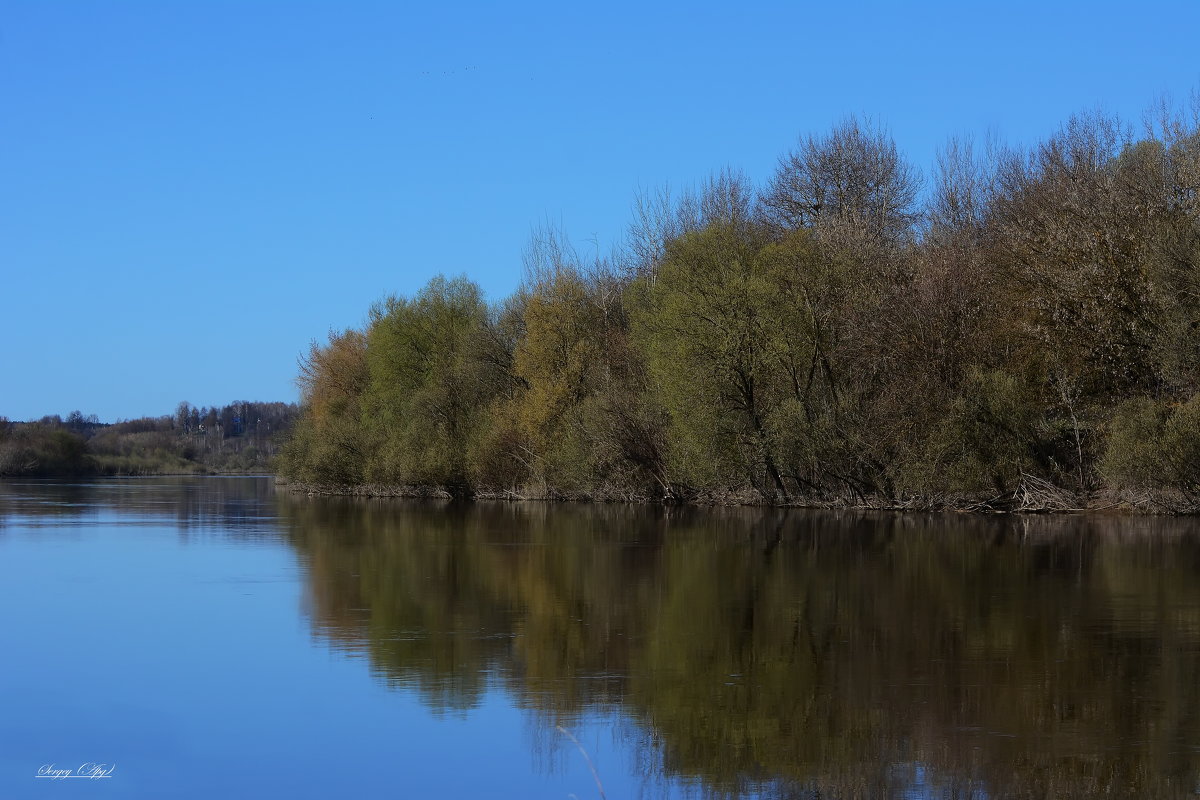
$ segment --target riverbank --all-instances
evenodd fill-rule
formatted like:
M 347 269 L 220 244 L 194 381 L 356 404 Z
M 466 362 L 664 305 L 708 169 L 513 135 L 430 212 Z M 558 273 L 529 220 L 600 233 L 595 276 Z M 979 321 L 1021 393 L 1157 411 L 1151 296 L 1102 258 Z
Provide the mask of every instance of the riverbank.
M 296 494 L 374 498 L 461 500 L 494 500 L 514 502 L 582 502 L 709 506 L 767 506 L 783 508 L 848 509 L 911 512 L 945 512 L 991 514 L 1044 514 L 1101 513 L 1155 515 L 1187 515 L 1200 513 L 1200 501 L 1177 491 L 1112 489 L 1073 491 L 1061 488 L 1030 475 L 1024 475 L 1015 490 L 1002 493 L 916 493 L 899 497 L 870 496 L 790 497 L 779 499 L 769 498 L 754 490 L 693 490 L 678 488 L 669 496 L 611 492 L 571 493 L 549 487 L 496 490 L 492 489 L 454 490 L 440 486 L 369 484 L 343 485 L 298 482 L 276 477 L 276 488 Z
M 10 422 L 0 416 L 0 477 L 40 478 L 166 475 L 251 474 L 274 472 L 274 461 L 299 409 L 293 404 L 239 402 L 226 407 L 197 409 L 183 402 L 174 414 L 107 423 L 75 411 L 65 420 L 53 415 L 31 422 Z

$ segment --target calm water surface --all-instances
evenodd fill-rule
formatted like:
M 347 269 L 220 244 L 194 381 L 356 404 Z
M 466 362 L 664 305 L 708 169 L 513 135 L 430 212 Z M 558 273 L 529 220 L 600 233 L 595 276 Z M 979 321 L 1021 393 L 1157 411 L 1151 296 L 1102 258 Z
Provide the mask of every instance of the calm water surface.
M 274 493 L 270 479 L 213 478 L 0 483 L 0 798 L 431 797 L 598 798 L 599 789 L 573 735 L 593 762 L 608 798 L 726 796 L 828 798 L 1195 797 L 1200 789 L 1200 531 L 1192 520 L 1107 518 L 988 518 L 496 504 L 450 505 L 296 497 Z M 113 767 L 110 778 L 53 780 L 34 777 L 43 766 L 76 770 L 87 762 Z

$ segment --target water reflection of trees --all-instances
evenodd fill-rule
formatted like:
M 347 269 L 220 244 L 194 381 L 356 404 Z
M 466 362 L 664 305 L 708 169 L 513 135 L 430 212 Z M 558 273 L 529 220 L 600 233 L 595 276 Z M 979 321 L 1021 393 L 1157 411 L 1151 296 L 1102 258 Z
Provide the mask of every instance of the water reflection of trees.
M 561 721 L 601 706 L 616 708 L 642 725 L 668 773 L 699 778 L 716 792 L 758 787 L 780 795 L 895 797 L 924 784 L 926 794 L 951 797 L 1184 796 L 1194 792 L 1199 771 L 1200 544 L 1183 522 L 1169 520 L 922 517 L 779 513 L 766 511 L 672 512 L 643 508 L 527 505 L 451 506 L 284 498 L 292 538 L 309 567 L 314 625 L 337 646 L 365 653 L 386 679 L 421 690 L 434 708 L 469 708 L 494 681 L 504 683 L 527 707 Z

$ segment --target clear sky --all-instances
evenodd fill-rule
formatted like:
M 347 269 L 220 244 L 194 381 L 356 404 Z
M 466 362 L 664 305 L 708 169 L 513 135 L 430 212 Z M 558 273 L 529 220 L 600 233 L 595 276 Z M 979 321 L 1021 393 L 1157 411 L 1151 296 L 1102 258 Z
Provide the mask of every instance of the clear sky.
M 582 251 L 621 239 L 638 188 L 689 185 L 728 164 L 761 181 L 801 134 L 822 132 L 850 112 L 884 122 L 908 157 L 925 171 L 947 135 L 994 131 L 1010 143 L 1027 145 L 1051 132 L 1073 112 L 1101 108 L 1138 121 L 1143 110 L 1165 92 L 1181 100 L 1200 85 L 1200 2 L 808 3 L 585 3 L 227 2 L 72 2 L 0 0 L 0 414 L 15 420 L 78 409 L 106 420 L 169 413 L 183 399 L 202 406 L 242 400 L 295 400 L 296 358 L 331 329 L 361 324 L 371 303 L 391 293 L 412 294 L 433 275 L 466 273 L 498 300 L 520 282 L 522 250 L 534 225 L 561 224 Z

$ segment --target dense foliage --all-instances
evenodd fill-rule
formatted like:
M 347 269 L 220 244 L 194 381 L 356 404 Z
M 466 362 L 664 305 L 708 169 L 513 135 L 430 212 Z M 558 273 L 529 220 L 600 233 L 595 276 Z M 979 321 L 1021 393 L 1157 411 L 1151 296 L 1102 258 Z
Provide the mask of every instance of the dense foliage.
M 1031 484 L 1080 494 L 1102 490 L 1166 490 L 1194 504 L 1200 493 L 1200 108 L 1189 117 L 1166 110 L 1140 135 L 1101 115 L 1078 116 L 1028 153 L 951 141 L 925 184 L 884 131 L 852 119 L 799 144 L 762 188 L 727 170 L 681 198 L 664 193 L 639 200 L 628 243 L 609 259 L 582 260 L 554 231 L 536 235 L 527 257 L 527 278 L 518 293 L 490 307 L 466 278 L 434 280 L 415 299 L 390 299 L 375 308 L 365 329 L 335 333 L 303 361 L 304 416 L 283 460 L 286 476 L 308 484 L 438 487 L 460 494 L 875 502 L 939 496 L 1006 497 Z
M 267 471 L 271 469 L 282 440 L 288 433 L 299 411 L 294 404 L 238 402 L 221 407 L 195 407 L 181 402 L 173 416 L 151 417 L 106 424 L 75 410 L 66 419 L 49 415 L 35 422 L 11 422 L 0 417 L 0 476 L 124 475 Z

